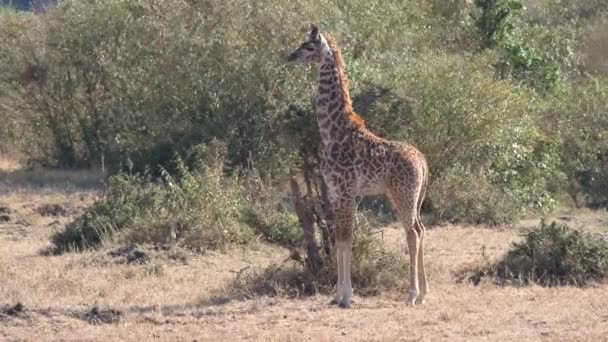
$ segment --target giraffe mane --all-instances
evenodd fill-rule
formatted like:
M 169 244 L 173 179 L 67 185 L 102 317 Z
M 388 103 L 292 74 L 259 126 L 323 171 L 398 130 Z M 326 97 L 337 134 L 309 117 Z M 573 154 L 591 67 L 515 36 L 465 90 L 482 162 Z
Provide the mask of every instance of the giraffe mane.
M 332 36 L 328 34 L 323 34 L 332 52 L 334 58 L 334 62 L 338 71 L 338 75 L 341 86 L 342 97 L 344 106 L 344 112 L 348 120 L 356 126 L 359 127 L 364 127 L 364 121 L 358 114 L 354 112 L 352 105 L 352 101 L 349 92 L 349 83 L 345 73 L 344 66 L 344 62 L 339 48 L 336 41 Z

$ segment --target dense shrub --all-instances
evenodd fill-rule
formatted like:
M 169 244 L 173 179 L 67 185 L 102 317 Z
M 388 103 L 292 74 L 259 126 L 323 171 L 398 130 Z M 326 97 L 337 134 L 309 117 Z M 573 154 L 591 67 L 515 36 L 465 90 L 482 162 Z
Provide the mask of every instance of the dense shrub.
M 26 26 L 20 36 L 35 36 L 33 41 L 23 38 L 14 44 L 6 62 L 14 69 L 13 74 L 27 74 L 29 70 L 44 70 L 44 77 L 22 77 L 20 81 L 8 80 L 12 97 L 22 99 L 17 105 L 27 110 L 40 125 L 39 132 L 53 140 L 40 139 L 41 148 L 50 149 L 43 157 L 48 162 L 63 165 L 98 165 L 103 154 L 107 163 L 115 167 L 128 158 L 137 166 L 169 165 L 174 152 L 185 153 L 190 147 L 216 137 L 228 142 L 230 161 L 244 163 L 250 151 L 261 162 L 266 161 L 263 156 L 279 155 L 280 150 L 272 147 L 273 119 L 281 112 L 282 107 L 294 92 L 286 92 L 291 87 L 282 64 L 281 49 L 258 47 L 271 44 L 277 48 L 288 34 L 277 35 L 272 33 L 273 22 L 288 17 L 269 14 L 282 7 L 257 5 L 243 6 L 235 1 L 219 3 L 178 1 L 170 4 L 162 1 L 133 2 L 115 0 L 100 2 L 63 1 L 57 9 L 39 18 L 42 28 L 40 33 Z M 257 16 L 248 16 L 249 9 L 259 11 Z M 220 20 L 215 20 L 215 13 L 221 13 Z
M 163 170 L 162 178 L 151 182 L 146 176 L 121 174 L 112 177 L 103 198 L 85 211 L 83 215 L 52 236 L 55 253 L 97 247 L 104 243 L 150 243 L 158 245 L 170 245 L 179 244 L 196 251 L 202 251 L 214 248 L 230 243 L 245 243 L 252 239 L 254 232 L 242 222 L 242 212 L 245 205 L 238 178 L 223 176 L 223 157 L 219 154 L 220 159 L 207 163 L 212 167 L 191 172 L 187 170 L 178 156 L 174 160 L 177 174 L 172 175 Z
M 561 225 L 555 222 L 548 224 L 541 222 L 540 226 L 529 232 L 521 243 L 516 243 L 503 259 L 497 266 L 497 275 L 504 279 L 517 279 L 525 281 L 533 281 L 542 285 L 586 285 L 589 281 L 602 279 L 608 275 L 608 242 L 602 240 L 587 233 L 571 229 L 565 225 Z
M 297 245 L 302 235 L 297 219 L 288 206 L 276 199 L 277 193 L 274 188 L 259 188 L 259 179 L 250 175 L 246 177 L 231 176 L 225 173 L 226 146 L 214 139 L 209 144 L 193 148 L 188 158 L 189 168 L 177 154 L 173 160 L 174 174 L 161 167 L 160 177 L 156 178 L 149 174 L 144 175 L 123 173 L 111 177 L 102 198 L 63 230 L 56 233 L 51 238 L 55 253 L 93 248 L 106 244 L 150 243 L 159 246 L 170 246 L 177 245 L 199 252 L 224 246 L 229 243 L 244 244 L 253 241 L 256 235 L 273 242 L 288 245 Z
M 432 218 L 434 222 L 443 222 L 464 223 L 497 225 L 511 223 L 522 215 L 522 208 L 515 197 L 489 182 L 487 178 L 480 172 L 475 172 L 458 167 L 451 169 L 446 173 L 435 179 L 431 194 L 433 209 Z
M 553 124 L 545 126 L 549 133 L 558 134 L 563 145 L 560 150 L 561 164 L 563 171 L 567 175 L 564 188 L 577 205 L 608 206 L 608 137 L 606 133 L 608 129 L 608 81 L 600 78 L 587 83 L 577 84 L 558 96 L 552 97 L 544 112 L 545 121 Z
M 376 84 L 389 84 L 394 87 L 375 90 L 376 98 L 372 105 L 367 105 L 363 114 L 370 126 L 381 134 L 399 140 L 412 142 L 426 153 L 432 174 L 429 198 L 438 217 L 468 222 L 509 222 L 518 218 L 525 208 L 552 210 L 556 204 L 548 187 L 562 177 L 559 171 L 559 151 L 550 140 L 546 140 L 539 130 L 534 126 L 533 117 L 535 109 L 529 105 L 536 101 L 535 94 L 508 81 L 496 81 L 489 66 L 495 58 L 493 53 L 467 58 L 450 55 L 427 55 L 409 65 L 400 67 L 392 70 L 390 79 L 379 79 Z M 452 197 L 452 192 L 461 193 L 470 192 L 472 188 L 476 191 L 467 196 L 470 209 L 451 207 L 463 205 Z M 490 216 L 489 211 L 503 212 L 500 219 Z M 488 196 L 506 199 L 503 201 L 488 201 Z M 486 206 L 488 215 L 486 221 L 480 214 Z M 505 205 L 491 209 L 487 207 L 500 202 Z M 468 217 L 461 214 L 473 215 Z
M 457 222 L 510 222 L 529 209 L 552 210 L 565 192 L 582 204 L 602 205 L 605 148 L 599 134 L 605 102 L 601 47 L 603 36 L 601 16 L 606 7 L 602 1 L 489 0 L 409 1 L 356 0 L 336 3 L 312 0 L 285 3 L 274 0 L 248 1 L 86 1 L 66 0 L 42 16 L 2 9 L 0 17 L 0 152 L 21 150 L 32 161 L 58 166 L 98 166 L 103 160 L 110 172 L 150 172 L 155 179 L 161 176 L 159 164 L 171 175 L 179 173 L 172 161 L 174 154 L 188 156 L 196 146 L 218 138 L 227 144 L 226 168 L 239 173 L 252 159 L 263 175 L 272 175 L 273 181 L 284 179 L 288 169 L 301 161 L 300 167 L 313 173 L 318 139 L 310 98 L 315 91 L 309 68 L 286 68 L 284 58 L 299 42 L 310 22 L 320 22 L 323 30 L 333 32 L 342 47 L 356 107 L 373 130 L 386 137 L 414 143 L 430 158 L 432 181 L 426 207 L 439 217 Z M 282 224 L 288 232 L 296 221 L 280 200 L 266 208 L 258 207 L 244 215 L 260 229 L 276 236 L 269 227 Z M 459 193 L 464 205 L 444 196 L 448 188 Z M 465 193 L 469 181 L 480 185 L 479 195 Z M 587 130 L 594 139 L 584 138 Z
M 27 149 L 32 149 L 33 135 L 27 119 L 20 110 L 11 110 L 19 105 L 20 100 L 12 97 L 11 89 L 7 87 L 6 82 L 19 77 L 14 72 L 15 65 L 11 63 L 12 56 L 15 52 L 11 48 L 23 43 L 23 32 L 28 26 L 36 24 L 34 15 L 30 15 L 20 14 L 9 7 L 0 6 L 0 46 L 3 46 L 0 50 L 0 97 L 1 101 L 0 110 L 0 153 L 5 154 L 20 154 Z M 36 76 L 33 72 L 31 76 Z

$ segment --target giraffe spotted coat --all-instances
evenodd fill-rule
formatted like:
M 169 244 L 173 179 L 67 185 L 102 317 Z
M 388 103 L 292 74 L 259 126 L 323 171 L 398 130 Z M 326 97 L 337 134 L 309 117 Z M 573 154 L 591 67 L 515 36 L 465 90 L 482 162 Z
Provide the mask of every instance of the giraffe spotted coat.
M 287 58 L 290 63 L 316 63 L 318 67 L 318 86 L 315 102 L 315 112 L 321 139 L 321 173 L 326 184 L 334 218 L 336 259 L 338 272 L 337 292 L 333 302 L 343 307 L 350 307 L 352 289 L 350 273 L 355 205 L 355 198 L 361 195 L 386 194 L 405 228 L 410 258 L 410 286 L 408 303 L 412 305 L 423 302 L 428 290 L 423 254 L 423 246 L 425 229 L 420 219 L 420 208 L 425 195 L 428 178 L 428 167 L 424 156 L 414 146 L 381 138 L 369 131 L 362 120 L 353 110 L 348 88 L 348 81 L 345 75 L 343 59 L 335 41 L 329 36 L 321 34 L 316 26 L 312 25 L 305 42 Z

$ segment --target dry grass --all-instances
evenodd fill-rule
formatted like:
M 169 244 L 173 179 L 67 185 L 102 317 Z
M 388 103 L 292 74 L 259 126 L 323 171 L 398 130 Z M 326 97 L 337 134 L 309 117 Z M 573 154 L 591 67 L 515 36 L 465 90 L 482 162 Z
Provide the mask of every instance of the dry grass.
M 231 249 L 201 256 L 187 255 L 188 263 L 152 256 L 150 262 L 142 265 L 118 263 L 105 252 L 70 253 L 60 256 L 46 256 L 39 254 L 48 244 L 48 234 L 69 219 L 62 217 L 42 217 L 34 209 L 42 203 L 55 203 L 76 208 L 90 204 L 94 195 L 89 188 L 80 188 L 72 184 L 74 191 L 50 190 L 40 193 L 15 190 L 1 199 L 12 210 L 12 215 L 24 218 L 30 225 L 24 226 L 14 222 L 0 224 L 0 307 L 9 307 L 22 302 L 26 311 L 14 316 L 0 314 L 0 340 L 194 340 L 205 341 L 228 340 L 288 341 L 311 340 L 327 341 L 340 340 L 439 340 L 462 341 L 489 340 L 608 340 L 608 284 L 600 284 L 587 288 L 498 287 L 490 281 L 481 282 L 480 286 L 456 282 L 456 273 L 465 266 L 482 260 L 482 251 L 490 258 L 499 258 L 519 236 L 516 229 L 488 229 L 481 227 L 445 227 L 429 230 L 427 254 L 432 290 L 426 306 L 405 307 L 405 293 L 387 293 L 373 297 L 355 297 L 353 310 L 342 310 L 328 305 L 329 297 L 315 296 L 296 299 L 280 296 L 218 302 L 211 300 L 219 293 L 224 293 L 239 272 L 248 267 L 261 269 L 272 264 L 279 264 L 288 256 L 286 251 L 262 243 L 245 249 Z M 586 213 L 582 215 L 568 215 L 571 225 L 581 222 L 594 225 L 592 230 L 608 232 L 608 214 Z M 398 227 L 384 227 L 383 239 L 386 247 L 403 249 L 403 233 Z
M 19 193 L 26 194 L 49 194 L 53 196 L 60 194 L 72 194 L 84 191 L 88 193 L 95 191 L 99 187 L 102 178 L 100 172 L 96 170 L 66 170 L 35 168 L 25 168 L 18 160 L 0 155 L 0 195 L 4 197 L 9 194 Z
M 585 39 L 585 43 L 583 59 L 585 64 L 590 70 L 592 72 L 604 76 L 608 75 L 608 19 L 603 18 L 598 20 L 590 26 L 588 35 Z

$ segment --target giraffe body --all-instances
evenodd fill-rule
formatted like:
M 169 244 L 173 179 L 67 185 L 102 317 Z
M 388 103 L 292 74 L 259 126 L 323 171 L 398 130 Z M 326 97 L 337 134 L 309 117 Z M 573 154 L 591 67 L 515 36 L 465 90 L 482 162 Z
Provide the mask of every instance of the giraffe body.
M 353 111 L 342 59 L 340 52 L 333 40 L 320 34 L 317 27 L 313 25 L 307 39 L 289 58 L 290 62 L 313 62 L 318 64 L 319 84 L 316 96 L 315 109 L 321 140 L 321 174 L 328 188 L 328 195 L 335 222 L 335 252 L 338 274 L 337 292 L 333 302 L 343 307 L 349 307 L 352 294 L 350 271 L 350 262 L 352 254 L 353 228 L 355 209 L 355 197 L 365 195 L 386 194 L 405 227 L 410 258 L 410 286 L 408 304 L 422 303 L 428 290 L 423 259 L 423 245 L 425 229 L 420 219 L 420 207 L 425 194 L 428 177 L 427 163 L 422 153 L 413 146 L 380 138 L 375 135 L 366 128 L 362 119 Z

